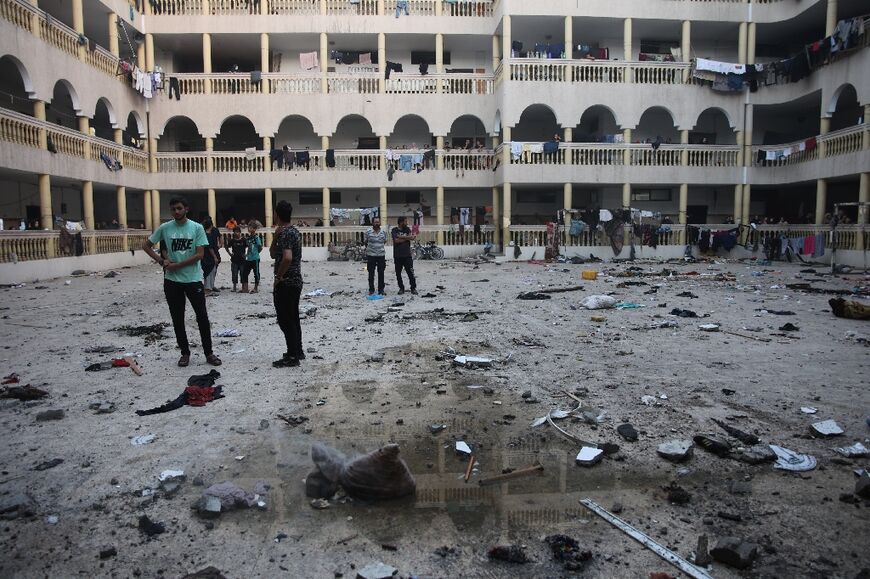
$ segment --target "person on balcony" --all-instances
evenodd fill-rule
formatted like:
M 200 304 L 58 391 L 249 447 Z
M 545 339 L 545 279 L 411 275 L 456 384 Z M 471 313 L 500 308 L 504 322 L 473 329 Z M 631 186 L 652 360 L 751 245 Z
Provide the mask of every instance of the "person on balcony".
M 406 217 L 402 216 L 397 219 L 397 226 L 392 229 L 391 233 L 394 249 L 394 255 L 395 271 L 398 287 L 398 294 L 400 295 L 405 293 L 404 285 L 402 275 L 403 268 L 407 274 L 409 281 L 411 294 L 417 295 L 416 284 L 416 280 L 413 267 L 413 259 L 411 247 L 411 242 L 417 238 L 408 227 Z
M 380 217 L 374 217 L 371 222 L 373 226 L 365 233 L 364 240 L 366 248 L 366 253 L 369 291 L 369 295 L 385 295 L 385 284 L 384 280 L 386 232 L 380 228 Z M 374 277 L 376 269 L 378 276 L 378 289 L 377 294 L 375 294 Z
M 189 301 L 195 312 L 203 349 L 208 363 L 215 366 L 222 365 L 220 358 L 213 353 L 209 318 L 207 312 L 201 270 L 199 264 L 209 243 L 202 225 L 187 218 L 189 204 L 184 197 L 171 197 L 169 205 L 173 220 L 163 223 L 143 243 L 142 248 L 152 259 L 164 268 L 164 291 L 171 316 L 178 346 L 182 353 L 177 366 L 186 367 L 190 362 L 190 349 L 184 322 L 185 300 Z M 162 242 L 166 246 L 166 257 L 157 254 L 152 247 Z

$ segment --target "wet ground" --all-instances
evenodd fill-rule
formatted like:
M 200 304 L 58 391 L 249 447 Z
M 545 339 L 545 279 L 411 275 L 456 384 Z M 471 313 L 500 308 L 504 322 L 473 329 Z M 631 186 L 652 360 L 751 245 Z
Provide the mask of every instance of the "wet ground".
M 28 492 L 36 514 L 2 521 L 0 575 L 12 577 L 73 576 L 180 577 L 213 564 L 227 577 L 353 577 L 367 562 L 384 561 L 405 577 L 555 577 L 572 575 L 550 553 L 543 537 L 557 533 L 570 535 L 594 555 L 584 574 L 603 577 L 648 577 L 650 572 L 680 573 L 578 503 L 586 497 L 609 509 L 621 503 L 623 519 L 686 558 L 693 553 L 698 536 L 734 536 L 760 544 L 759 558 L 748 572 L 715 563 L 709 572 L 716 577 L 853 577 L 870 564 L 867 502 L 842 502 L 839 497 L 855 488 L 854 469 L 870 461 L 839 459 L 830 448 L 868 440 L 867 323 L 833 318 L 825 296 L 786 289 L 787 282 L 829 289 L 850 289 L 868 283 L 862 276 L 822 277 L 785 263 L 766 268 L 738 263 L 594 265 L 599 280 L 582 282 L 578 265 L 417 263 L 421 294 L 432 291 L 436 298 L 396 296 L 394 280 L 384 301 L 366 301 L 364 271 L 352 263 L 305 264 L 306 291 L 321 288 L 343 294 L 303 300 L 303 308 L 318 307 L 302 324 L 308 355 L 301 368 L 275 370 L 270 364 L 284 349 L 273 317 L 269 292 L 246 296 L 225 291 L 208 301 L 214 331 L 234 326 L 242 336 L 215 340 L 226 397 L 202 407 L 138 418 L 133 410 L 154 407 L 180 394 L 189 376 L 210 370 L 196 347 L 190 368 L 179 368 L 171 327 L 154 343 L 112 331 L 113 327 L 170 321 L 155 267 L 121 270 L 117 279 L 94 276 L 55 280 L 0 291 L 0 326 L 8 338 L 0 352 L 0 373 L 18 372 L 24 382 L 47 389 L 52 396 L 37 402 L 1 401 L 0 493 Z M 336 500 L 325 510 L 312 509 L 302 483 L 313 466 L 308 451 L 317 440 L 353 456 L 395 441 L 417 482 L 416 497 L 383 503 Z M 818 470 L 794 474 L 714 456 L 697 447 L 688 462 L 673 465 L 655 454 L 659 443 L 706 433 L 723 434 L 711 417 L 818 459 Z M 227 480 L 249 489 L 259 480 L 270 485 L 266 509 L 229 512 L 214 520 L 204 520 L 189 508 L 204 490 L 196 476 L 206 485 Z M 529 423 L 551 410 L 577 407 L 567 390 L 602 421 L 569 418 L 556 423 L 581 440 L 620 447 L 592 468 L 574 464 L 579 447 L 546 424 L 532 429 Z M 113 355 L 84 353 L 103 344 L 138 353 L 143 377 L 122 368 L 87 374 L 82 368 Z M 144 495 L 164 469 L 183 469 L 188 477 L 176 496 Z M 606 293 L 645 308 L 592 312 L 577 308 L 583 296 Z M 486 551 L 494 544 L 522 544 L 532 562 L 521 565 L 487 560 Z M 479 480 L 540 462 L 542 474 L 491 486 L 478 486 Z M 847 433 L 830 441 L 810 437 L 810 423 L 835 418 Z M 448 350 L 495 359 L 493 367 L 470 369 L 453 366 Z M 581 284 L 584 290 L 556 294 L 544 301 L 517 300 L 518 292 Z M 149 538 L 136 527 L 141 514 L 166 524 L 167 532 Z M 475 467 L 467 484 L 464 478 L 469 459 L 453 451 L 458 439 L 474 449 Z M 638 442 L 625 442 L 614 429 L 627 421 L 641 433 Z M 672 483 L 690 493 L 686 505 L 668 502 Z M 37 423 L 37 412 L 63 408 L 63 420 Z M 673 307 L 690 309 L 705 317 L 694 320 L 667 316 Z M 700 332 L 697 325 L 712 322 L 742 335 Z M 114 413 L 96 414 L 88 405 L 103 400 L 117 405 Z M 277 416 L 305 416 L 309 420 L 292 428 Z M 131 437 L 154 433 L 152 444 L 132 446 Z M 56 457 L 64 462 L 45 471 L 34 467 Z M 189 312 L 190 340 L 200 341 Z M 648 329 L 668 319 L 679 327 Z M 816 406 L 816 415 L 802 414 L 800 406 Z M 228 271 L 220 271 L 217 284 L 227 285 Z M 109 545 L 118 554 L 99 559 Z M 778 330 L 787 321 L 799 331 Z M 382 312 L 382 322 L 364 321 Z M 764 312 L 793 310 L 793 316 Z M 447 426 L 433 435 L 431 425 Z

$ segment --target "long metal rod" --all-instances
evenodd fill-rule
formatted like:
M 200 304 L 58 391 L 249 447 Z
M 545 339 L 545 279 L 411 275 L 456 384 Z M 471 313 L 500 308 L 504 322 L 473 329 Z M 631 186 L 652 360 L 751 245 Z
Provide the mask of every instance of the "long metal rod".
M 661 545 L 643 533 L 601 507 L 589 499 L 584 499 L 579 502 L 593 512 L 643 545 L 669 563 L 695 579 L 714 579 L 706 571 L 695 565 Z

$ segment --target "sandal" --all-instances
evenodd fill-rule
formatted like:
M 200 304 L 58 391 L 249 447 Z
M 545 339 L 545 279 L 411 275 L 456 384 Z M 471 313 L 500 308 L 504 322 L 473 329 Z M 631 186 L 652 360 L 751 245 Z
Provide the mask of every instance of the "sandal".
M 180 367 L 186 367 L 189 365 L 190 361 L 190 356 L 189 354 L 187 355 L 182 355 L 179 359 L 177 365 Z
M 214 354 L 211 354 L 206 357 L 207 362 L 212 365 L 214 366 L 218 366 L 222 365 L 222 362 L 218 356 Z

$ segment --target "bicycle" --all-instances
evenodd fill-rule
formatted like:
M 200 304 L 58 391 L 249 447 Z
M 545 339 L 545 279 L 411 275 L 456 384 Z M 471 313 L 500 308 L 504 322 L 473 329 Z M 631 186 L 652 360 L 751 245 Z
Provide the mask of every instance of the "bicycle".
M 439 260 L 444 258 L 444 253 L 443 249 L 437 246 L 433 240 L 424 245 L 419 243 L 418 241 L 415 241 L 413 247 L 414 258 L 420 260 Z
M 342 251 L 342 258 L 346 261 L 363 261 L 365 258 L 365 246 L 358 242 L 355 243 L 349 242 Z

